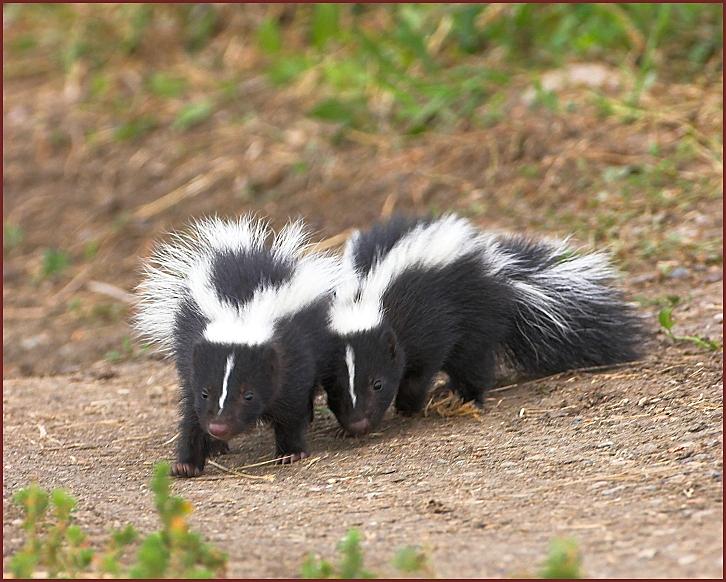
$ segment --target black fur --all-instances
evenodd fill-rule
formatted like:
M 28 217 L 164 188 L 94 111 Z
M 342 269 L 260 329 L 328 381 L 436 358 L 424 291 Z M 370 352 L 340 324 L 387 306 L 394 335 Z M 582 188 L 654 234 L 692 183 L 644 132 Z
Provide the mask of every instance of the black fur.
M 307 456 L 305 433 L 312 418 L 314 389 L 319 384 L 324 365 L 330 358 L 332 339 L 326 325 L 329 298 L 325 297 L 278 323 L 271 341 L 261 346 L 222 345 L 205 341 L 203 334 L 207 322 L 191 302 L 183 305 L 176 318 L 173 353 L 181 385 L 181 418 L 177 460 L 172 472 L 180 476 L 192 476 L 200 474 L 208 457 L 227 450 L 226 441 L 253 426 L 260 420 L 270 422 L 275 432 L 276 456 L 285 458 L 284 462 L 291 462 Z M 242 254 L 227 252 L 216 257 L 213 264 L 211 280 L 218 294 L 228 300 L 242 304 L 249 299 L 261 282 L 280 283 L 291 276 L 294 265 L 282 262 L 266 250 L 254 250 Z M 219 401 L 227 356 L 234 354 L 235 364 L 228 382 L 228 395 L 221 415 L 219 415 Z M 212 422 L 227 427 L 229 432 L 220 440 L 210 436 L 209 429 Z
M 484 391 L 494 385 L 496 360 L 499 355 L 524 373 L 542 375 L 583 366 L 592 366 L 632 360 L 638 358 L 642 332 L 638 317 L 616 289 L 605 287 L 598 301 L 567 295 L 570 303 L 564 313 L 572 333 L 554 335 L 530 308 L 515 297 L 512 281 L 532 282 L 531 275 L 551 266 L 547 245 L 530 241 L 522 237 L 502 237 L 499 243 L 518 258 L 510 269 L 491 275 L 486 274 L 486 259 L 480 247 L 441 269 L 411 268 L 398 275 L 383 295 L 384 316 L 382 325 L 374 329 L 347 335 L 340 340 L 331 370 L 324 383 L 330 407 L 343 427 L 351 434 L 362 434 L 376 427 L 392 402 L 399 413 L 412 414 L 422 410 L 433 376 L 442 369 L 448 374 L 451 386 L 464 400 L 482 404 Z M 354 239 L 354 262 L 359 271 L 366 272 L 418 223 L 429 223 L 432 219 L 395 219 L 375 226 Z M 349 393 L 345 345 L 351 345 L 355 354 L 355 390 L 357 401 L 354 408 Z

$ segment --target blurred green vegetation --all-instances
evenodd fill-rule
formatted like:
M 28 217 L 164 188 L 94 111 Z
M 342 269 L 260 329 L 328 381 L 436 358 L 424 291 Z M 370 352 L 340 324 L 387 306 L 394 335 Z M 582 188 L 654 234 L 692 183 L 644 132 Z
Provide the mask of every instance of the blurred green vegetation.
M 112 89 L 114 71 L 138 62 L 146 68 L 143 88 L 157 99 L 182 101 L 167 124 L 183 132 L 212 117 L 217 103 L 235 96 L 235 84 L 243 80 L 245 71 L 229 64 L 228 53 L 234 42 L 254 51 L 270 83 L 285 86 L 304 81 L 315 101 L 307 110 L 310 116 L 366 131 L 392 130 L 413 133 L 465 123 L 484 127 L 496 120 L 500 91 L 514 74 L 551 68 L 573 60 L 605 62 L 624 71 L 633 83 L 629 103 L 636 107 L 643 92 L 658 78 L 685 82 L 699 78 L 707 64 L 719 71 L 722 65 L 722 5 L 712 4 L 402 4 L 395 5 L 331 4 L 289 5 L 158 4 L 90 5 L 76 4 L 5 5 L 8 58 L 5 78 L 38 74 L 58 68 L 70 76 L 80 63 L 88 73 L 87 101 L 103 101 L 121 109 L 130 106 L 128 97 Z M 202 96 L 183 75 L 165 71 L 180 55 L 215 74 L 218 82 L 204 85 Z M 160 125 L 155 117 L 147 115 L 130 118 L 115 131 L 117 140 L 134 139 Z M 556 109 L 556 97 L 540 89 L 537 104 Z M 42 63 L 31 62 L 33 57 L 46 57 Z M 481 111 L 484 102 L 494 105 Z
M 190 529 L 188 518 L 193 506 L 186 500 L 171 494 L 169 463 L 156 463 L 150 485 L 157 514 L 161 522 L 161 528 L 143 538 L 131 524 L 110 532 L 104 548 L 99 551 L 92 546 L 89 537 L 75 522 L 74 513 L 77 500 L 62 488 L 48 492 L 35 483 L 16 492 L 12 499 L 23 512 L 22 527 L 26 534 L 23 547 L 14 553 L 9 562 L 10 570 L 16 578 L 88 578 L 93 575 L 101 575 L 105 578 L 217 578 L 224 570 L 227 559 L 226 555 L 204 541 L 199 534 Z M 136 558 L 131 560 L 129 549 L 136 549 Z

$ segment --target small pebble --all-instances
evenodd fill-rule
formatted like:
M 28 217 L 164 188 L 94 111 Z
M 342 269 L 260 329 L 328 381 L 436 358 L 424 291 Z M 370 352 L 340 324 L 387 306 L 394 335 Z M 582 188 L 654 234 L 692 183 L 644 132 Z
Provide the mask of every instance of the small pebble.
M 690 272 L 687 268 L 678 266 L 669 273 L 668 278 L 675 279 L 681 279 L 685 278 L 689 276 Z
M 659 446 L 654 443 L 647 443 L 638 448 L 639 453 L 644 454 L 650 454 L 654 453 L 658 451 L 658 447 Z
M 650 559 L 654 558 L 657 553 L 657 550 L 653 548 L 648 548 L 641 550 L 637 555 L 638 558 L 643 559 Z
M 712 272 L 708 273 L 704 276 L 704 280 L 709 283 L 717 282 L 721 280 L 722 279 L 722 275 L 720 271 L 716 271 L 718 272 Z
M 723 313 L 719 313 L 713 316 L 713 320 L 718 323 L 722 323 L 723 321 Z
M 606 496 L 610 496 L 625 489 L 627 487 L 624 485 L 618 485 L 618 486 L 608 489 L 602 491 L 600 495 Z

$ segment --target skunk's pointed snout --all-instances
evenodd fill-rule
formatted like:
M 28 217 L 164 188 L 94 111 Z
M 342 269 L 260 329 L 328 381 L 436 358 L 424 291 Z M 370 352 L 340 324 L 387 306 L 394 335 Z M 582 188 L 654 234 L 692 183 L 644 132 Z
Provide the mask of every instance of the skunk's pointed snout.
M 361 436 L 367 433 L 370 429 L 370 425 L 369 420 L 365 418 L 360 420 L 353 422 L 348 426 L 348 432 L 353 435 L 357 436 Z
M 217 421 L 215 422 L 210 422 L 208 429 L 209 434 L 215 438 L 222 440 L 226 440 L 231 437 L 231 428 L 228 424 L 224 422 Z

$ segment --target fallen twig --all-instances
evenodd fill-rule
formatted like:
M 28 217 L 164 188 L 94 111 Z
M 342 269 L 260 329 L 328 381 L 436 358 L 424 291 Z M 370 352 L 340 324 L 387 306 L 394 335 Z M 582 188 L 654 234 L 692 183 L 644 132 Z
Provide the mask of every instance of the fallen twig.
M 236 476 L 253 480 L 260 480 L 269 482 L 274 481 L 275 477 L 274 475 L 253 475 L 245 473 L 232 469 L 226 467 L 212 460 L 207 460 L 208 464 L 228 473 L 233 474 Z
M 91 280 L 86 285 L 87 289 L 92 292 L 105 295 L 113 298 L 124 303 L 131 304 L 135 303 L 135 296 L 123 289 L 111 284 L 99 281 Z

